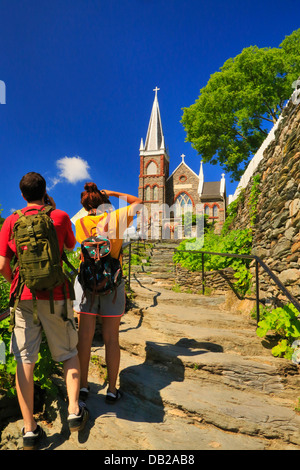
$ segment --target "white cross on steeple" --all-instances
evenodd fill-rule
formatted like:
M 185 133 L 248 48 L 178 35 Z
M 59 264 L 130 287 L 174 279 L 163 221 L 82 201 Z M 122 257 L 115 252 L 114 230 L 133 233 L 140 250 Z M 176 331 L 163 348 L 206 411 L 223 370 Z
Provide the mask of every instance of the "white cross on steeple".
M 156 97 L 157 95 L 157 91 L 158 91 L 161 89 L 156 86 L 156 88 L 152 90 L 155 91 Z

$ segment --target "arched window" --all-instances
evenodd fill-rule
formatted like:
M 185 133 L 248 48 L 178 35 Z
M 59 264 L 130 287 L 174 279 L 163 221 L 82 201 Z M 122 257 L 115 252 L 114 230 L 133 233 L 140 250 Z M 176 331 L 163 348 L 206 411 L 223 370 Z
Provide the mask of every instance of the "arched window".
M 193 205 L 191 198 L 184 192 L 178 195 L 175 202 L 176 204 L 176 215 L 178 216 L 183 213 L 188 211 L 192 211 Z
M 146 169 L 146 174 L 149 175 L 156 175 L 158 170 L 158 168 L 155 162 L 153 161 L 151 161 L 148 165 Z
M 208 215 L 209 217 L 210 213 L 210 209 L 208 205 L 206 205 L 204 209 L 205 216 L 206 215 Z
M 145 191 L 145 200 L 148 201 L 150 200 L 150 186 L 146 186 Z
M 218 217 L 218 207 L 219 206 L 215 205 L 213 207 L 213 217 Z
M 158 200 L 158 188 L 159 187 L 155 186 L 153 188 L 153 200 Z

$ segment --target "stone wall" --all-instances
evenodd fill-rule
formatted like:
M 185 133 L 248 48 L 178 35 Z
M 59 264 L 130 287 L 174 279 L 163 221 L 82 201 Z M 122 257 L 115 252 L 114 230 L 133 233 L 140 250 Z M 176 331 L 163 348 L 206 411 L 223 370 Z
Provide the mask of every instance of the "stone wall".
M 243 203 L 239 206 L 237 216 L 232 226 L 233 229 L 250 227 L 249 212 L 249 200 L 253 178 L 259 173 L 261 179 L 259 188 L 260 192 L 257 205 L 257 215 L 253 232 L 253 248 L 252 253 L 260 257 L 295 297 L 300 301 L 300 105 L 296 105 L 290 102 L 283 114 L 283 118 L 275 133 L 275 138 L 269 145 L 264 152 L 263 158 L 256 169 L 245 190 Z M 262 298 L 278 298 L 287 301 L 267 274 L 260 267 L 260 293 Z
M 205 283 L 205 293 L 223 294 L 226 291 L 234 290 L 234 284 L 236 280 L 233 269 L 227 268 L 222 270 L 216 271 L 208 271 L 204 273 Z M 180 285 L 183 291 L 188 291 L 194 293 L 202 293 L 202 271 L 192 272 L 178 264 L 175 264 L 175 273 L 176 275 L 175 280 L 176 284 Z

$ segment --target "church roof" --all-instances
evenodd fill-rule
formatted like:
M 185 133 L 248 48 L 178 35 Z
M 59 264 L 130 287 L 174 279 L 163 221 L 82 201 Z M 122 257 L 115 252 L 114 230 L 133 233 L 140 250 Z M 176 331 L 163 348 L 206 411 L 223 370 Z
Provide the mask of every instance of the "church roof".
M 167 180 L 171 178 L 179 168 L 179 167 L 184 166 L 198 178 L 198 175 L 185 163 L 184 159 L 185 155 L 183 153 L 181 156 L 182 160 L 179 164 L 174 170 L 170 176 L 169 176 Z
M 214 182 L 204 182 L 203 185 L 203 190 L 201 196 L 202 197 L 206 198 L 207 197 L 211 197 L 220 196 L 220 181 L 216 181 Z

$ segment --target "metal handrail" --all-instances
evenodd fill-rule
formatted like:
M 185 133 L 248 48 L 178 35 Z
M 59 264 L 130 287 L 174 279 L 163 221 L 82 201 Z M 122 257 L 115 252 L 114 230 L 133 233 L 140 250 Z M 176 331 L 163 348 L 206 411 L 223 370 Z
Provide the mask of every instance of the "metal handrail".
M 256 295 L 256 319 L 258 324 L 260 318 L 259 303 L 260 305 L 259 290 L 259 265 L 263 268 L 270 277 L 289 300 L 297 309 L 300 314 L 300 303 L 288 290 L 282 283 L 278 278 L 262 260 L 262 259 L 255 255 L 242 254 L 230 253 L 223 253 L 206 251 L 198 250 L 185 250 L 173 249 L 177 252 L 196 253 L 200 253 L 202 258 L 202 292 L 204 295 L 205 289 L 205 281 L 204 258 L 204 254 L 235 258 L 248 259 L 255 260 L 255 273 Z M 130 289 L 131 266 L 131 245 L 135 242 L 130 241 L 127 245 L 129 246 L 129 252 L 128 256 L 129 258 L 128 279 L 129 287 Z
M 259 257 L 255 255 L 251 255 L 230 253 L 225 253 L 213 252 L 197 250 L 175 250 L 176 252 L 201 253 L 202 259 L 202 293 L 204 294 L 205 283 L 204 258 L 204 254 L 215 255 L 226 257 L 249 259 L 255 260 L 255 267 L 256 289 L 256 312 L 257 324 L 259 321 L 260 316 L 259 307 L 260 300 L 259 297 L 259 271 L 258 273 L 259 264 L 267 273 L 275 283 L 281 290 L 290 301 L 297 309 L 300 314 L 300 304 L 297 299 L 293 296 L 277 277 L 270 269 Z

